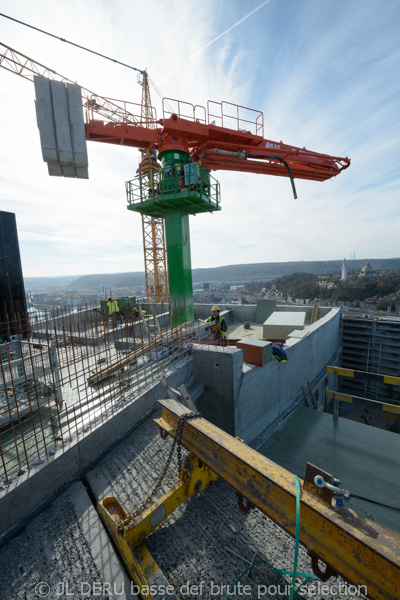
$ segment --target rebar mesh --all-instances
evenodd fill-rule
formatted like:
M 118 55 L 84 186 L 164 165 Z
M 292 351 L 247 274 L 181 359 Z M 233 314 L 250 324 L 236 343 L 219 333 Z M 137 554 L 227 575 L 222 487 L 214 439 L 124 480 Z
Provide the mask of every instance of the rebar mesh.
M 186 361 L 193 332 L 193 323 L 174 326 L 170 316 L 180 308 L 167 305 L 148 305 L 145 316 L 128 310 L 121 319 L 106 317 L 97 306 L 88 306 L 82 311 L 60 310 L 44 319 L 30 318 L 28 323 L 20 318 L 20 332 L 29 331 L 29 336 L 24 339 L 23 334 L 9 335 L 8 340 L 0 345 L 0 478 L 6 484 L 16 473 L 40 464 L 59 449 L 66 448 L 74 438 L 86 435 L 95 427 L 99 426 L 157 382 L 172 369 Z

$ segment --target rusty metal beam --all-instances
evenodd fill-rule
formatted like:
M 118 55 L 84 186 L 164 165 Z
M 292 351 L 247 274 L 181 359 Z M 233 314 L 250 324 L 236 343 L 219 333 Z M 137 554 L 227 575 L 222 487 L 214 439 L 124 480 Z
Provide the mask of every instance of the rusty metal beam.
M 359 515 L 352 510 L 344 507 L 333 507 L 313 492 L 308 484 L 305 489 L 301 481 L 300 543 L 308 549 L 312 556 L 316 555 L 331 569 L 353 584 L 366 586 L 368 597 L 377 600 L 397 600 L 400 596 L 400 534 Z M 225 480 L 241 495 L 272 519 L 294 537 L 296 524 L 296 488 L 294 475 L 210 423 L 204 419 L 196 419 L 185 424 L 182 436 L 182 444 L 218 475 Z M 180 415 L 188 411 L 184 406 L 172 400 L 161 400 L 162 416 L 155 422 L 168 434 L 173 435 Z

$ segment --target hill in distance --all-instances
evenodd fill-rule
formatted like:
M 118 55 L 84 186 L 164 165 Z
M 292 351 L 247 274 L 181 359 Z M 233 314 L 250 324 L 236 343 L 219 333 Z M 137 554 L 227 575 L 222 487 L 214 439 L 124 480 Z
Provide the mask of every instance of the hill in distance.
M 222 282 L 231 283 L 255 280 L 260 281 L 266 281 L 295 273 L 306 273 L 319 275 L 341 271 L 342 261 L 337 259 L 332 261 L 300 261 L 269 263 L 256 263 L 209 268 L 194 269 L 192 273 L 193 283 L 212 282 Z M 25 286 L 28 291 L 40 288 L 63 288 L 71 290 L 97 290 L 100 284 L 105 284 L 108 288 L 137 287 L 146 285 L 144 272 L 133 272 L 129 273 L 122 273 L 87 275 L 82 276 L 25 278 Z M 372 259 L 346 260 L 347 271 L 360 270 L 368 261 L 375 270 L 400 270 L 400 258 L 382 259 Z

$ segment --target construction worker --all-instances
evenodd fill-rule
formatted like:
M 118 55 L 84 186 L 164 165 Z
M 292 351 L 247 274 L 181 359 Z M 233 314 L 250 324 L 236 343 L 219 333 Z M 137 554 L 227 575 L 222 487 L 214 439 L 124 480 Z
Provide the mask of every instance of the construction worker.
M 287 362 L 287 355 L 285 351 L 279 346 L 275 345 L 272 345 L 273 358 L 274 357 L 276 362 Z
M 114 327 L 117 321 L 121 321 L 121 317 L 119 305 L 117 300 L 112 300 L 114 299 L 110 296 L 108 299 L 107 303 L 107 307 L 108 315 L 111 317 Z
M 227 327 L 226 322 L 224 317 L 220 316 L 220 308 L 217 306 L 213 306 L 211 310 L 212 314 L 206 321 L 206 323 L 211 323 L 210 327 L 206 327 L 206 331 L 211 330 L 213 341 L 220 341 L 223 345 L 226 341 Z

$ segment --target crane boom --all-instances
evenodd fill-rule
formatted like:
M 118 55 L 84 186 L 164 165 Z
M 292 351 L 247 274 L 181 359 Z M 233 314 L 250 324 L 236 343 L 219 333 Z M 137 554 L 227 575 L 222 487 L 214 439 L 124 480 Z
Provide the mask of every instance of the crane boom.
M 164 225 L 162 218 L 148 217 L 142 214 L 142 224 L 145 265 L 146 285 L 148 302 L 155 300 L 159 302 L 168 300 L 168 290 L 165 254 Z M 156 114 L 154 109 L 151 105 L 147 73 L 143 73 L 143 86 L 142 105 L 134 104 L 105 98 L 81 86 L 83 106 L 90 109 L 91 114 L 115 123 L 134 123 L 151 128 L 156 121 Z M 67 83 L 75 83 L 75 82 L 16 50 L 0 42 L 0 66 L 5 69 L 33 83 L 35 76 L 45 77 L 49 79 Z M 154 168 L 155 161 L 148 150 L 142 149 L 142 173 L 145 164 Z M 139 116 L 128 110 L 128 106 L 140 112 Z
M 122 124 L 110 123 L 89 118 L 86 127 L 86 135 L 88 140 L 134 147 L 142 147 L 161 152 L 174 148 L 189 153 L 193 162 L 200 162 L 203 168 L 215 170 L 229 170 L 281 176 L 290 176 L 282 160 L 289 165 L 294 178 L 298 178 L 319 181 L 324 181 L 337 175 L 350 165 L 350 159 L 323 154 L 303 148 L 288 145 L 281 142 L 276 142 L 248 132 L 238 131 L 214 125 L 208 125 L 183 118 L 175 114 L 168 118 L 158 121 L 161 126 L 156 129 L 145 131 L 139 125 L 126 123 Z
M 81 86 L 83 106 L 91 109 L 91 113 L 116 123 L 126 122 L 141 124 L 143 123 L 140 113 L 141 105 L 112 99 L 105 98 Z M 52 69 L 0 42 L 0 67 L 20 76 L 29 81 L 33 82 L 35 76 L 39 76 L 66 83 L 76 83 Z M 134 107 L 138 111 L 138 115 L 133 113 L 128 110 L 128 105 Z M 152 118 L 156 118 L 155 113 Z
M 143 88 L 143 100 L 138 117 L 127 107 L 133 104 L 98 97 L 82 87 L 83 104 L 86 109 L 86 125 L 76 111 L 77 102 L 68 98 L 78 97 L 79 91 L 64 78 L 66 88 L 45 80 L 44 75 L 53 80 L 62 76 L 4 45 L 6 50 L 0 57 L 0 65 L 28 78 L 40 75 L 35 81 L 37 91 L 39 128 L 41 132 L 43 159 L 48 162 L 49 174 L 76 177 L 87 177 L 87 154 L 83 139 L 105 143 L 141 148 L 142 160 L 137 177 L 126 183 L 128 209 L 146 216 L 148 222 L 153 225 L 156 220 L 164 220 L 167 246 L 169 295 L 172 308 L 172 324 L 176 325 L 193 319 L 193 294 L 189 226 L 189 215 L 220 210 L 220 185 L 210 174 L 210 170 L 227 170 L 290 177 L 295 198 L 294 178 L 318 181 L 330 179 L 349 167 L 350 159 L 321 153 L 264 138 L 264 120 L 261 112 L 227 102 L 209 101 L 205 107 L 167 98 L 163 98 L 163 118 L 158 121 L 147 94 L 148 89 Z M 154 265 L 158 262 L 157 231 L 152 227 L 149 254 Z M 70 134 L 66 142 L 60 125 L 69 120 Z M 154 292 L 161 289 L 156 277 L 151 285 Z M 47 129 L 55 124 L 55 131 L 47 136 Z M 61 97 L 64 113 L 60 114 L 60 101 Z M 76 119 L 72 119 L 70 109 L 75 111 Z M 171 102 L 177 107 L 171 109 Z

